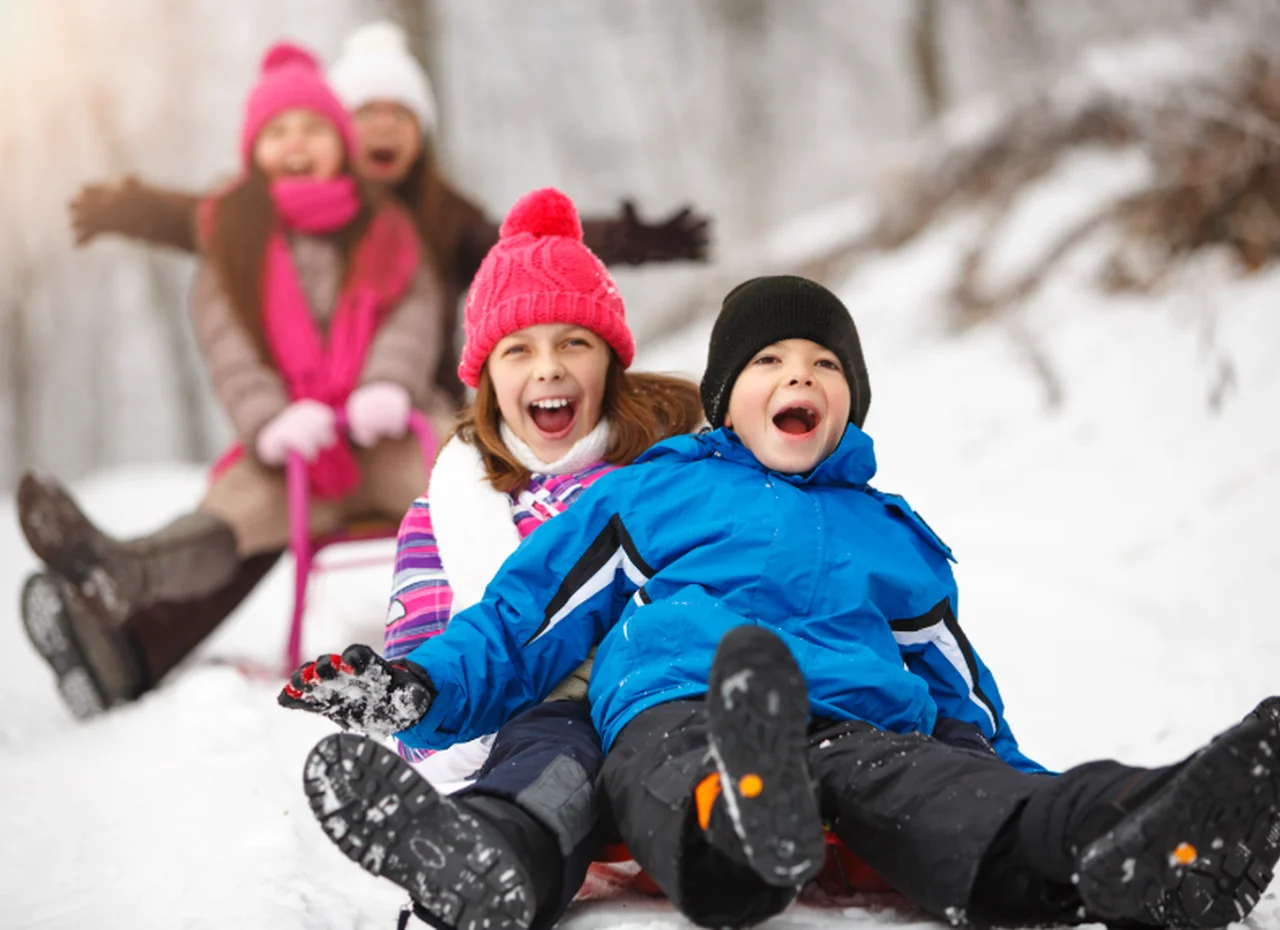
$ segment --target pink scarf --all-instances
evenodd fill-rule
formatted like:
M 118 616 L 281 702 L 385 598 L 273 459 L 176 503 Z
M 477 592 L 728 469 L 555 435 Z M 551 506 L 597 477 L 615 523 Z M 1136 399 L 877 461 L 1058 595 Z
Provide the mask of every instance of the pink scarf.
M 399 209 L 387 208 L 377 211 L 354 253 L 325 338 L 309 306 L 282 230 L 276 230 L 268 241 L 262 274 L 262 325 L 266 343 L 293 400 L 315 399 L 338 409 L 357 385 L 375 334 L 383 316 L 406 293 L 417 271 L 419 259 L 416 233 L 410 220 Z M 356 183 L 350 175 L 328 181 L 278 180 L 271 184 L 271 194 L 282 228 L 306 234 L 322 234 L 336 231 L 352 221 L 361 208 Z M 341 498 L 355 490 L 362 476 L 349 443 L 342 441 L 321 452 L 308 470 L 312 494 L 325 499 Z

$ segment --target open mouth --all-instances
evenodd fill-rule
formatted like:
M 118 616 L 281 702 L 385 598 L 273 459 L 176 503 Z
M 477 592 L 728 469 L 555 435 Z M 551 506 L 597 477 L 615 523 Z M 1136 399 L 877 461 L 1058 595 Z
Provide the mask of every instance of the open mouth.
M 306 177 L 310 175 L 312 168 L 312 163 L 310 158 L 299 158 L 291 159 L 285 163 L 283 172 L 286 177 Z
M 577 406 L 576 402 L 567 398 L 547 398 L 532 402 L 528 407 L 529 415 L 537 429 L 548 439 L 558 439 L 568 435 L 576 420 Z
M 388 168 L 394 166 L 398 154 L 396 149 L 391 147 L 375 147 L 369 151 L 369 158 L 372 163 L 379 167 Z
M 807 404 L 795 404 L 784 408 L 773 416 L 772 420 L 775 426 L 782 432 L 792 436 L 803 436 L 813 432 L 821 422 L 821 416 L 815 408 Z

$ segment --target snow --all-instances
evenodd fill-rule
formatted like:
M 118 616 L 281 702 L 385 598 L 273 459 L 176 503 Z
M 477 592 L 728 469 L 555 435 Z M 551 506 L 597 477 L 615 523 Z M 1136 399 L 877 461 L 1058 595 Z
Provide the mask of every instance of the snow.
M 1154 169 L 1147 155 L 1135 149 L 1119 153 L 1099 147 L 1083 146 L 1067 152 L 1046 176 L 1030 184 L 1021 192 L 1013 209 L 1002 219 L 982 276 L 982 290 L 999 293 L 1035 269 L 1051 246 L 1062 236 L 1115 202 L 1150 186 Z M 1045 233 L 1051 230 L 1057 234 L 1046 241 Z
M 1028 754 L 1057 769 L 1105 755 L 1144 765 L 1173 761 L 1237 719 L 1276 686 L 1280 642 L 1273 588 L 1280 571 L 1280 428 L 1280 270 L 1235 280 L 1210 260 L 1190 268 L 1161 295 L 1100 298 L 1089 285 L 1098 254 L 1087 242 L 1018 314 L 954 334 L 938 300 L 979 220 L 958 213 L 903 250 L 865 259 L 839 288 L 858 320 L 875 392 L 867 429 L 876 437 L 883 489 L 904 493 L 957 553 L 962 623 L 1001 684 L 1012 724 Z M 216 658 L 279 663 L 286 634 L 291 581 L 286 560 L 188 666 L 139 703 L 83 725 L 69 719 L 13 614 L 0 628 L 0 651 L 10 658 L 0 682 L 0 787 L 6 822 L 0 923 L 45 929 L 90 927 L 391 928 L 404 895 L 354 866 L 321 834 L 300 787 L 304 755 L 333 726 L 274 704 L 280 680 L 251 680 Z M 187 466 L 156 466 L 105 473 L 75 485 L 92 516 L 114 533 L 142 532 L 188 506 L 199 496 L 203 474 Z M 385 565 L 320 576 L 312 586 L 305 654 L 312 656 L 357 641 L 378 642 L 390 574 Z M 795 907 L 769 924 L 770 930 L 940 925 L 884 898 Z M 662 902 L 628 897 L 579 904 L 564 923 L 571 930 L 659 930 L 688 926 Z M 700 318 L 640 356 L 640 368 L 698 372 L 710 323 Z M 8 503 L 0 506 L 0 604 L 15 605 L 21 580 L 33 566 Z M 1252 930 L 1280 930 L 1280 906 L 1273 886 L 1248 922 Z M 1082 160 L 1060 176 L 1059 200 L 1097 181 Z M 1034 255 L 1038 228 L 1023 221 L 1019 250 Z M 1039 373 L 1045 365 L 1061 386 L 1057 405 Z

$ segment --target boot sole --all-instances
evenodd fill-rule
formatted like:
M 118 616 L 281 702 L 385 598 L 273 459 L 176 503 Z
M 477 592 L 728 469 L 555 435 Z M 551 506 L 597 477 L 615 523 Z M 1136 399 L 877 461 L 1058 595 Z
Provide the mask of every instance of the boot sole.
M 78 719 L 87 719 L 104 712 L 110 703 L 105 689 L 93 673 L 75 636 L 65 602 L 54 580 L 46 575 L 38 574 L 28 578 L 21 595 L 21 609 L 24 628 L 31 643 L 55 673 L 60 694 L 72 714 Z
M 91 527 L 87 519 L 73 503 L 63 498 L 61 488 L 54 496 L 37 477 L 27 475 L 21 483 L 17 495 L 19 520 L 25 537 L 32 550 L 49 569 L 75 586 L 85 598 L 94 602 L 110 616 L 119 620 L 124 613 L 114 581 L 98 565 L 99 557 L 90 543 L 79 534 L 69 545 L 55 533 L 53 527 L 74 525 L 87 532 Z
M 780 887 L 799 887 L 816 876 L 825 862 L 825 839 L 814 786 L 806 762 L 809 709 L 806 683 L 787 647 L 775 636 L 754 627 L 743 627 L 751 633 L 732 631 L 726 636 L 742 640 L 718 651 L 711 673 L 708 697 L 708 738 L 721 778 L 721 790 L 751 867 L 765 883 Z M 753 798 L 740 791 L 743 777 L 757 775 L 761 789 Z
M 1165 787 L 1112 830 L 1086 848 L 1080 858 L 1078 891 L 1091 913 L 1101 918 L 1136 920 L 1150 924 L 1190 928 L 1220 927 L 1243 919 L 1259 901 L 1271 880 L 1280 851 L 1280 737 L 1276 720 L 1252 718 L 1234 727 L 1190 759 Z
M 534 895 L 529 876 L 497 831 L 448 797 L 442 797 L 396 754 L 372 740 L 349 734 L 334 734 L 322 740 L 309 754 L 304 771 L 304 787 L 312 810 L 325 832 L 346 856 L 374 875 L 387 878 L 407 891 L 422 909 L 457 930 L 526 930 L 534 919 Z

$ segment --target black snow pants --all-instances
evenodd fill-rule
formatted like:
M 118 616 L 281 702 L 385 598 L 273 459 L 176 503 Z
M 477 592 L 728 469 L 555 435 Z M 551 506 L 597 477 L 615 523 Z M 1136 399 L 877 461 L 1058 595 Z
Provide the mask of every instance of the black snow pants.
M 1076 923 L 1085 917 L 1070 881 L 1069 839 L 1063 832 L 1077 809 L 1133 770 L 1115 763 L 1096 763 L 1060 777 L 1017 771 L 990 752 L 958 747 L 918 734 L 893 734 L 859 721 L 837 722 L 814 721 L 806 754 L 824 820 L 847 847 L 915 905 L 951 923 L 1003 924 Z M 636 860 L 689 919 L 706 927 L 741 927 L 755 924 L 785 909 L 797 892 L 765 885 L 744 863 L 712 847 L 695 821 L 694 787 L 715 768 L 708 751 L 705 705 L 701 699 L 670 702 L 644 711 L 625 727 L 606 756 L 601 782 L 618 831 Z M 1028 800 L 1038 794 L 1033 823 L 1021 821 Z M 1054 868 L 1032 868 L 1031 861 L 1052 863 Z

